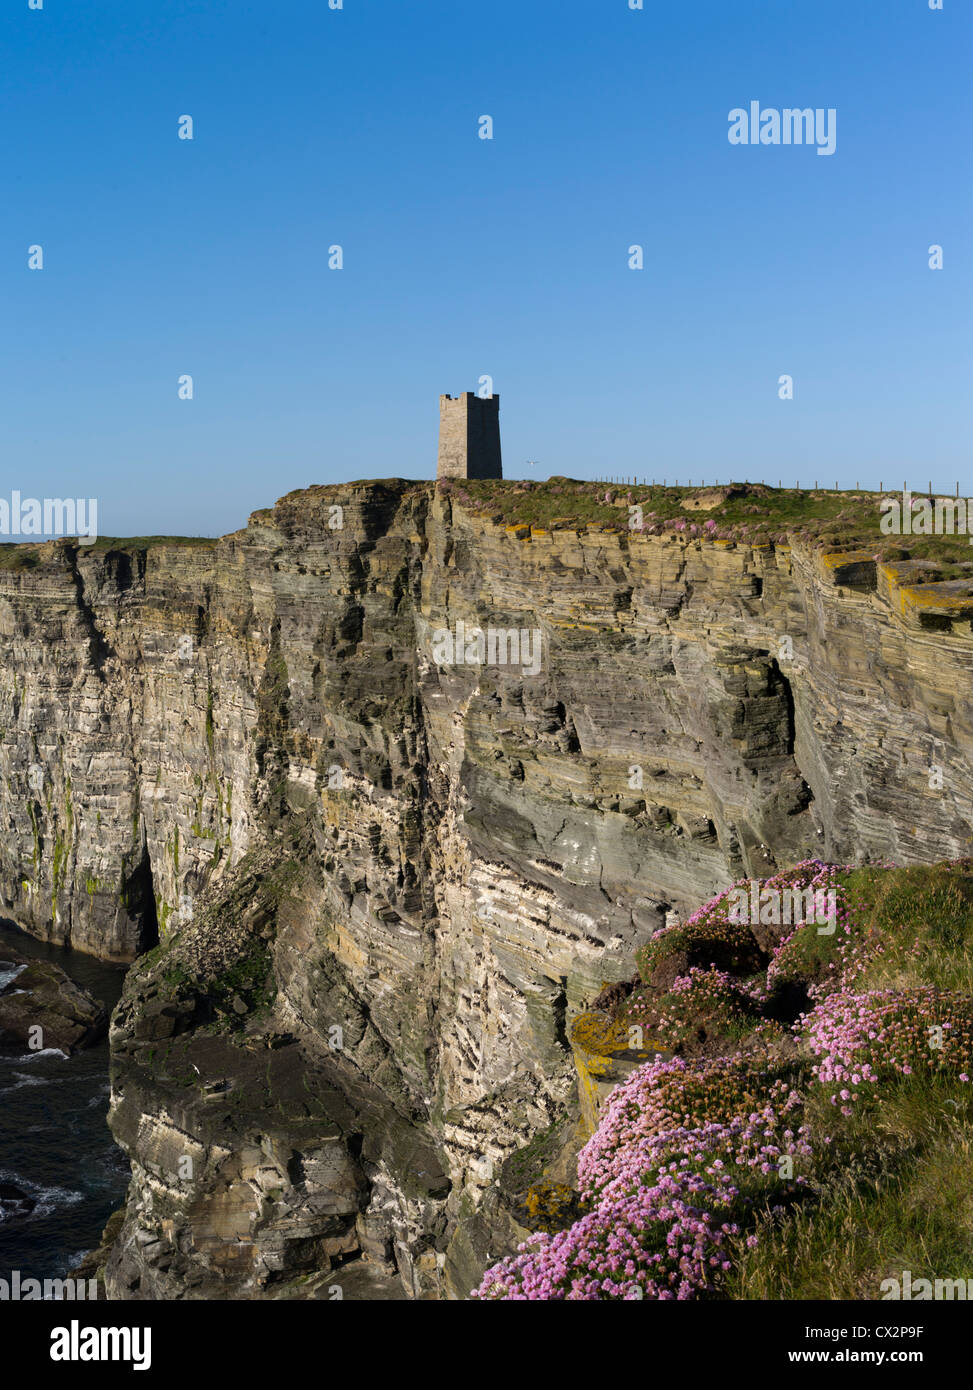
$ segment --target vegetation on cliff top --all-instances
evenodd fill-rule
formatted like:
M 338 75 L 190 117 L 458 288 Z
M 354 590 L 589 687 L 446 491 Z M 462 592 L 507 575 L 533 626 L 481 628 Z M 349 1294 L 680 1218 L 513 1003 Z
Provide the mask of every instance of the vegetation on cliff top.
M 504 525 L 528 525 L 549 530 L 582 529 L 588 525 L 649 534 L 681 534 L 688 537 L 759 544 L 786 543 L 792 538 L 823 549 L 853 550 L 860 547 L 884 560 L 919 559 L 932 561 L 942 569 L 935 577 L 944 580 L 973 577 L 968 535 L 890 536 L 880 533 L 880 501 L 887 493 L 775 488 L 754 482 L 702 487 L 596 483 L 555 476 L 545 481 L 502 481 L 444 480 L 436 484 L 442 493 L 473 513 Z M 629 508 L 641 507 L 641 520 L 631 526 Z
M 884 492 L 830 490 L 826 488 L 779 488 L 751 482 L 689 486 L 642 482 L 607 483 L 553 476 L 544 481 L 443 479 L 434 486 L 469 512 L 499 524 L 549 530 L 583 530 L 587 527 L 653 535 L 676 534 L 695 539 L 760 545 L 785 544 L 793 540 L 824 550 L 851 551 L 858 548 L 887 562 L 914 560 L 935 566 L 922 575 L 924 584 L 973 578 L 968 534 L 886 535 L 880 529 L 882 498 L 898 496 L 894 485 Z M 349 489 L 378 491 L 403 481 L 392 479 L 307 487 L 283 496 L 274 507 L 253 512 L 251 525 L 297 515 L 306 523 L 316 508 L 346 499 Z M 82 548 L 93 551 L 138 551 L 164 546 L 214 548 L 218 538 L 151 535 L 125 538 L 102 536 Z M 0 571 L 34 568 L 44 557 L 46 548 L 76 541 L 0 542 Z M 406 485 L 408 492 L 432 486 L 421 482 Z M 633 521 L 628 508 L 641 507 L 641 516 Z
M 621 1030 L 649 1026 L 677 1056 L 640 1065 L 612 1092 L 578 1163 L 580 1216 L 564 1229 L 540 1229 L 512 1256 L 486 1272 L 476 1298 L 618 1300 L 716 1297 L 735 1299 L 877 1299 L 886 1280 L 973 1278 L 973 1217 L 968 1176 L 973 1140 L 973 860 L 916 868 L 851 868 L 808 862 L 761 884 L 781 893 L 789 887 L 835 895 L 828 923 L 736 922 L 739 893 L 727 889 L 686 921 L 658 931 L 640 954 L 640 977 L 607 1003 Z
M 123 538 L 104 536 L 99 536 L 92 542 L 79 545 L 77 541 L 70 538 L 56 541 L 44 540 L 16 542 L 0 542 L 0 570 L 19 571 L 32 569 L 38 566 L 49 552 L 45 551 L 44 547 L 64 545 L 78 545 L 80 552 L 131 552 L 165 546 L 195 547 L 210 549 L 219 544 L 215 538 L 153 535 Z

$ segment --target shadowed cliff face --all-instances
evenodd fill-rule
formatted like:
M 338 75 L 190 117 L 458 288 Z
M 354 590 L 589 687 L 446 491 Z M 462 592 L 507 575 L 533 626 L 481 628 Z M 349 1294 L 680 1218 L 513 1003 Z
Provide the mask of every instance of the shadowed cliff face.
M 970 619 L 929 628 L 900 597 L 893 573 L 782 546 L 757 548 L 604 530 L 533 532 L 471 515 L 430 485 L 385 481 L 294 493 L 219 543 L 102 552 L 52 542 L 33 567 L 0 567 L 0 798 L 6 831 L 0 844 L 0 909 L 36 934 L 119 960 L 162 942 L 132 973 L 114 1022 L 113 1128 L 134 1161 L 129 1211 L 108 1268 L 114 1296 L 334 1296 L 464 1296 L 487 1259 L 519 1232 L 504 1196 L 507 1160 L 535 1134 L 569 1148 L 573 1072 L 566 1029 L 606 983 L 631 975 L 633 951 L 674 911 L 686 912 L 741 875 L 765 875 L 812 854 L 839 861 L 928 862 L 970 853 L 973 797 Z M 474 657 L 480 628 L 488 664 L 456 661 L 456 641 Z M 489 662 L 510 653 L 511 632 L 522 642 L 517 665 Z

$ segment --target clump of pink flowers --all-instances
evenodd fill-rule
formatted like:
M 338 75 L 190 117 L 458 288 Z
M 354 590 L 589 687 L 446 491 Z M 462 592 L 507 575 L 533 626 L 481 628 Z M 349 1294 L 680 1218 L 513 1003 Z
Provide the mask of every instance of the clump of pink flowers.
M 750 923 L 737 921 L 731 916 L 736 893 L 749 891 L 750 879 L 741 879 L 706 903 L 685 920 L 658 929 L 636 955 L 643 977 L 647 978 L 655 964 L 673 951 L 683 949 L 698 953 L 698 948 L 709 948 L 722 959 L 704 962 L 715 966 L 728 964 L 736 972 L 745 968 L 745 956 L 757 949 Z M 787 890 L 808 890 L 826 900 L 828 891 L 835 890 L 837 906 L 835 935 L 841 943 L 837 954 L 842 959 L 847 948 L 844 939 L 851 934 L 848 908 L 838 876 L 844 869 L 815 859 L 809 859 L 771 877 L 760 880 L 761 888 L 782 894 Z M 778 958 L 800 929 L 800 925 L 781 925 L 781 932 L 767 976 L 767 986 L 772 989 L 778 972 Z
M 687 973 L 676 978 L 672 984 L 667 998 L 657 1005 L 635 994 L 626 1011 L 626 1016 L 631 1022 L 642 1021 L 650 1025 L 656 1034 L 665 1038 L 673 1049 L 684 1043 L 697 1031 L 701 1020 L 708 1020 L 710 1026 L 724 1031 L 737 1023 L 744 1024 L 757 1018 L 762 1005 L 766 1002 L 767 993 L 762 981 L 744 982 L 725 971 L 712 967 L 691 966 Z
M 749 1190 L 778 1184 L 782 1156 L 798 1162 L 811 1158 L 802 1128 L 792 1128 L 787 1116 L 800 1102 L 796 1094 L 780 1081 L 767 1085 L 765 1105 L 751 1109 L 750 1088 L 760 1080 L 746 1064 L 729 1063 L 688 1063 L 678 1059 L 641 1066 L 611 1094 L 597 1131 L 578 1157 L 578 1183 L 591 1211 L 569 1229 L 551 1236 L 540 1232 L 519 1247 L 517 1254 L 488 1270 L 474 1298 L 579 1300 L 690 1299 L 712 1290 L 719 1275 L 730 1268 L 726 1242 L 740 1234 L 739 1218 L 753 1200 L 740 1175 L 747 1174 Z M 735 1104 L 740 1112 L 725 1120 L 703 1119 L 709 1103 L 724 1109 Z
M 762 909 L 762 891 L 800 890 L 802 903 L 826 903 L 826 918 L 785 923 L 757 912 L 756 921 L 754 896 L 741 901 L 742 880 L 701 907 L 693 916 L 656 931 L 637 954 L 645 995 L 636 987 L 627 998 L 623 1021 L 645 1015 L 668 1045 L 679 1046 L 701 1022 L 728 1036 L 734 1025 L 745 1024 L 748 1050 L 698 1061 L 675 1057 L 637 1067 L 607 1098 L 596 1132 L 578 1155 L 578 1188 L 588 1211 L 569 1230 L 531 1235 L 515 1255 L 489 1269 L 472 1297 L 564 1300 L 694 1299 L 717 1290 L 755 1205 L 771 1210 L 807 1184 L 815 1163 L 805 1126 L 800 1123 L 803 1097 L 782 1077 L 802 1069 L 847 1118 L 855 1114 L 855 1102 L 913 1075 L 942 1077 L 968 1084 L 973 1073 L 973 1001 L 959 990 L 925 986 L 863 990 L 854 985 L 888 947 L 875 927 L 865 932 L 861 904 L 841 880 L 852 869 L 812 859 L 760 882 L 755 908 Z M 768 1006 L 803 986 L 813 1005 L 794 1024 L 790 1040 Z M 690 963 L 669 983 L 654 972 L 679 953 Z M 805 1055 L 798 1068 L 782 1060 L 781 1040 Z
M 721 1174 L 712 1182 L 691 1171 L 662 1172 L 652 1181 L 627 1184 L 620 1179 L 594 1210 L 566 1230 L 551 1236 L 540 1232 L 519 1247 L 517 1255 L 488 1270 L 473 1297 L 483 1299 L 594 1301 L 652 1299 L 690 1299 L 711 1288 L 717 1272 L 730 1268 L 724 1248 L 729 1238 L 740 1233 L 736 1222 L 726 1219 L 738 1194 L 728 1175 Z
M 855 1101 L 877 1084 L 896 1075 L 939 1072 L 966 1079 L 973 1061 L 973 1005 L 967 995 L 930 986 L 901 991 L 889 989 L 860 993 L 841 991 L 829 996 L 801 1021 L 803 1035 L 818 1061 L 812 1069 L 818 1083 L 836 1086 L 830 1100 L 848 1117 Z

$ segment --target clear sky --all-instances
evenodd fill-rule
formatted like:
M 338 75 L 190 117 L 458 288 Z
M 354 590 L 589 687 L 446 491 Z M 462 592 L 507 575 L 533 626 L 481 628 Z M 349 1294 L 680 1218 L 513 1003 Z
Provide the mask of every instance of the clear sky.
M 973 495 L 972 13 L 962 0 L 805 0 L 644 0 L 456 0 L 265 0 L 42 0 L 8 0 L 0 16 L 2 150 L 0 495 L 98 497 L 101 534 L 221 534 L 294 487 L 361 477 L 434 476 L 439 394 L 472 390 L 489 374 L 499 395 L 507 476 L 737 478 L 872 485 L 903 478 Z M 811 147 L 730 145 L 728 112 L 750 105 L 836 109 L 837 150 L 828 158 Z M 328 269 L 328 246 L 343 247 L 344 269 Z M 28 269 L 28 247 L 43 246 L 43 270 Z M 628 268 L 632 244 L 644 246 L 644 270 Z M 794 400 L 778 399 L 781 375 L 793 376 Z M 943 270 L 929 269 L 930 245 L 943 246 Z M 193 117 L 193 141 L 177 138 L 182 115 Z M 494 140 L 479 139 L 480 116 L 493 117 Z M 194 399 L 178 399 L 182 375 L 193 376 Z

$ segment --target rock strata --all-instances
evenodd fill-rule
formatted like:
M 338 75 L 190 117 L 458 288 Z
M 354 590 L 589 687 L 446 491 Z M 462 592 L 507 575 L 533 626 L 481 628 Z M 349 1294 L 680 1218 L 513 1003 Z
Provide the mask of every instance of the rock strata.
M 739 877 L 764 876 L 806 857 L 910 864 L 968 855 L 973 821 L 973 633 L 965 601 L 904 566 L 792 544 L 756 545 L 600 526 L 506 526 L 430 484 L 388 480 L 292 493 L 220 542 L 84 549 L 62 542 L 23 548 L 0 566 L 1 909 L 35 934 L 121 961 L 139 957 L 113 1021 L 112 1127 L 133 1161 L 133 1187 L 105 1272 L 112 1297 L 466 1297 L 488 1261 L 521 1236 L 524 1188 L 533 1177 L 564 1173 L 601 1086 L 579 1097 L 570 1028 L 606 986 L 627 979 L 635 950 L 674 913 L 685 914 Z M 537 635 L 539 666 L 436 660 L 437 636 L 463 630 Z

